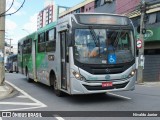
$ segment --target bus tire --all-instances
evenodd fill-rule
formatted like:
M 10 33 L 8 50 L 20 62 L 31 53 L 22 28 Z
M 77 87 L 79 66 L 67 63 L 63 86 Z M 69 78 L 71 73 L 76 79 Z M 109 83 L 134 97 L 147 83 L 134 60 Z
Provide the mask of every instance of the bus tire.
M 63 92 L 58 89 L 57 86 L 57 82 L 56 81 L 58 80 L 54 80 L 54 91 L 56 95 L 56 96 L 60 97 L 64 96 Z
M 27 67 L 26 69 L 26 77 L 28 82 L 31 83 L 34 81 L 30 78 L 29 77 L 29 73 Z
M 50 81 L 53 82 L 54 94 L 55 92 L 56 96 L 60 97 L 64 96 L 64 93 L 58 89 L 57 82 L 57 80 L 55 74 L 51 73 L 50 77 Z

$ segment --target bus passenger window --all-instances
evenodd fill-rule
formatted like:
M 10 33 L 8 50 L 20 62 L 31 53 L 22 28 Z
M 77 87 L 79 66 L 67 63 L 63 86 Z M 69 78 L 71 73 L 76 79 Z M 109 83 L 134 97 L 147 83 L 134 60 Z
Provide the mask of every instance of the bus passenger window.
M 30 54 L 32 50 L 32 39 L 28 39 L 24 41 L 23 49 L 23 53 L 26 54 Z M 18 50 L 18 52 L 19 52 L 19 51 Z
M 45 43 L 46 45 L 45 40 L 45 35 L 46 34 L 42 33 L 38 35 L 38 52 L 45 52 L 45 48 L 46 50 L 45 46 L 46 46 Z
M 48 52 L 55 51 L 56 47 L 56 42 L 55 35 L 56 37 L 55 33 L 55 29 L 52 29 L 46 32 L 46 52 Z

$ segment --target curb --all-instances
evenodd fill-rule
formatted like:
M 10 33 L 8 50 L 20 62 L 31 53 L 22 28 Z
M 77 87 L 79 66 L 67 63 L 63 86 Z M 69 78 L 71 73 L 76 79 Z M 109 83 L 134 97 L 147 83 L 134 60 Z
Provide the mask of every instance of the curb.
M 136 81 L 136 85 L 149 85 L 156 86 L 160 86 L 160 81 L 156 82 L 149 82 L 137 83 Z

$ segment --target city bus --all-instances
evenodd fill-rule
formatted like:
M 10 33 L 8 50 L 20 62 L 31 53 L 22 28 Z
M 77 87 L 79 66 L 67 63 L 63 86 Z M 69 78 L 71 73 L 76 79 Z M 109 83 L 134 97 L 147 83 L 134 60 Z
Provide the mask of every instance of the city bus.
M 18 73 L 17 60 L 17 54 L 15 54 L 7 56 L 6 64 L 5 65 L 6 71 L 8 71 L 10 73 L 14 72 Z
M 123 91 L 134 90 L 135 86 L 136 76 L 136 64 L 135 62 L 136 52 L 134 33 L 134 28 L 132 23 L 130 19 L 125 16 L 117 15 L 113 14 L 91 13 L 74 13 L 76 14 L 71 14 L 59 19 L 55 22 L 51 23 L 45 27 L 40 29 L 34 33 L 25 37 L 19 41 L 18 46 L 18 56 L 19 66 L 20 72 L 26 75 L 29 81 L 33 80 L 37 82 L 40 82 L 53 87 L 55 92 L 57 96 L 62 96 L 64 92 L 71 95 L 86 94 L 104 93 L 112 91 Z M 107 39 L 110 39 L 113 48 L 111 50 Z M 25 50 L 29 50 L 30 50 L 26 53 Z
M 34 53 L 33 52 L 34 49 L 32 48 L 36 46 L 32 46 L 32 42 L 37 38 L 35 38 L 37 34 L 35 33 L 37 32 L 35 32 L 31 34 L 27 36 L 26 36 L 20 40 L 19 39 L 18 46 L 18 68 L 19 72 L 26 75 L 27 77 L 29 73 L 30 75 L 30 77 L 33 78 L 32 76 L 34 75 L 31 73 L 35 72 L 32 70 L 36 67 L 34 66 L 33 68 L 33 56 L 36 54 Z M 31 81 L 33 80 L 29 79 L 28 78 L 28 82 L 29 80 Z M 35 54 L 33 55 L 31 54 Z

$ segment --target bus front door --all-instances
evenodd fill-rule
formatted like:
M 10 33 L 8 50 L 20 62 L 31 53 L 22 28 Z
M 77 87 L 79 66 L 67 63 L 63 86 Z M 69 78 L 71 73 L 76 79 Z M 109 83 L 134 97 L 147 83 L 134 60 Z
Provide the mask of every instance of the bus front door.
M 61 48 L 61 88 L 67 90 L 67 68 L 66 57 L 67 53 L 65 52 L 67 51 L 66 47 L 67 49 L 66 44 L 66 31 L 64 31 L 60 33 Z

